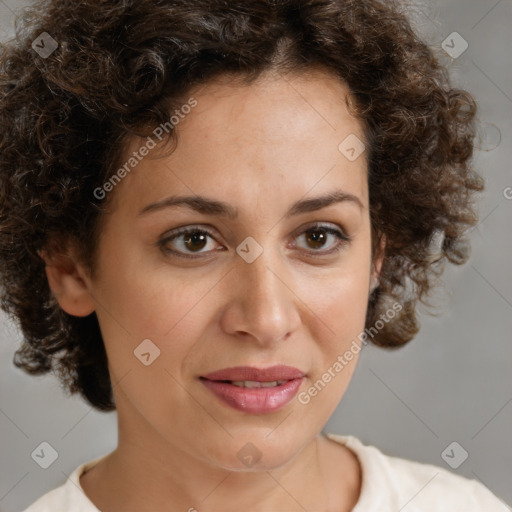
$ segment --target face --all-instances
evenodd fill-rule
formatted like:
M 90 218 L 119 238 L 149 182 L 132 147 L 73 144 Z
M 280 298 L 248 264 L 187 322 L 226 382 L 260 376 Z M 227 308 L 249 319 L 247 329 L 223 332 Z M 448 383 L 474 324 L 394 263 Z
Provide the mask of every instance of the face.
M 278 467 L 290 459 L 321 431 L 346 390 L 358 359 L 354 341 L 364 327 L 372 271 L 366 152 L 351 160 L 352 153 L 337 147 L 349 136 L 364 140 L 363 128 L 345 107 L 346 86 L 333 77 L 316 71 L 308 76 L 270 76 L 250 86 L 235 85 L 228 80 L 216 80 L 190 94 L 198 103 L 177 124 L 178 144 L 173 152 L 150 151 L 110 193 L 115 194 L 114 209 L 106 219 L 100 240 L 97 277 L 86 284 L 94 302 L 106 348 L 114 391 L 121 428 L 133 441 L 156 454 L 176 450 L 218 467 L 244 472 L 250 469 L 238 453 L 250 441 L 262 456 L 258 470 Z M 262 398 L 264 390 L 248 390 L 258 397 L 250 399 L 236 388 L 237 407 L 227 404 L 200 377 L 225 368 L 248 366 L 263 369 L 282 364 L 298 369 L 303 375 L 293 396 L 281 404 L 275 389 Z M 146 141 L 138 139 L 125 152 L 126 161 Z M 196 202 L 168 204 L 170 198 L 193 197 Z M 339 357 L 349 349 L 354 356 L 341 365 Z M 314 201 L 331 195 L 331 201 Z

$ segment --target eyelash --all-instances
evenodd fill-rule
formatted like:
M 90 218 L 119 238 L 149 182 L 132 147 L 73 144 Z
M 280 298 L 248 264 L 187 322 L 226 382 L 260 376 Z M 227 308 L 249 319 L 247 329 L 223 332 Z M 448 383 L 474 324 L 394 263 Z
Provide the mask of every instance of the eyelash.
M 307 251 L 309 256 L 316 257 L 324 257 L 341 251 L 347 245 L 351 243 L 352 237 L 346 235 L 340 230 L 324 224 L 317 223 L 300 232 L 296 237 L 297 238 L 307 233 L 321 230 L 328 234 L 332 234 L 338 238 L 338 242 L 334 248 L 327 251 Z M 167 248 L 166 245 L 170 242 L 184 235 L 195 233 L 205 234 L 215 240 L 215 238 L 209 230 L 195 226 L 180 228 L 170 235 L 158 241 L 157 244 L 164 253 L 169 254 L 182 258 L 191 259 L 196 259 L 205 258 L 200 254 L 206 254 L 214 251 L 207 251 L 203 253 L 198 253 L 194 256 Z

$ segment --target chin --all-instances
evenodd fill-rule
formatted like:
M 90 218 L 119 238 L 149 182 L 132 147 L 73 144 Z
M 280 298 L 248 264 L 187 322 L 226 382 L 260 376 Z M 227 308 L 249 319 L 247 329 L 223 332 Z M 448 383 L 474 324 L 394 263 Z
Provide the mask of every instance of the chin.
M 210 459 L 210 463 L 215 466 L 220 467 L 226 470 L 237 472 L 258 472 L 277 469 L 286 464 L 297 455 L 300 450 L 300 446 L 290 445 L 284 445 L 283 440 L 276 436 L 274 440 L 265 439 L 262 435 L 258 434 L 253 436 L 249 435 L 241 436 L 238 438 L 231 439 L 221 452 L 212 453 Z

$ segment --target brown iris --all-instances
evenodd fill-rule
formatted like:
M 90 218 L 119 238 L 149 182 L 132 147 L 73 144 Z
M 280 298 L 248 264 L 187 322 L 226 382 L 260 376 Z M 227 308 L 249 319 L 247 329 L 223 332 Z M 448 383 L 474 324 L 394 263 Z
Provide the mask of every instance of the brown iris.
M 184 234 L 184 243 L 188 250 L 192 250 L 196 249 L 198 250 L 203 249 L 207 242 L 207 236 L 203 233 L 199 232 L 195 232 L 191 234 Z
M 314 248 L 321 248 L 325 244 L 327 235 L 325 230 L 321 229 L 311 230 L 306 232 L 306 238 L 307 242 L 312 241 L 313 245 L 311 246 Z

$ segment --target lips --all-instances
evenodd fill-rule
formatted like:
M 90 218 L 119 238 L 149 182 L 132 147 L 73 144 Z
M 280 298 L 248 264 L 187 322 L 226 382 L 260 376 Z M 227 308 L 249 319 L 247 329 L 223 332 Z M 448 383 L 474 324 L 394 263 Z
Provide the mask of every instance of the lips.
M 296 368 L 283 365 L 278 365 L 264 369 L 260 369 L 253 367 L 234 367 L 207 374 L 200 377 L 201 383 L 225 404 L 239 411 L 254 414 L 263 414 L 276 411 L 287 405 L 297 393 L 306 375 Z M 262 383 L 268 383 L 263 387 Z

